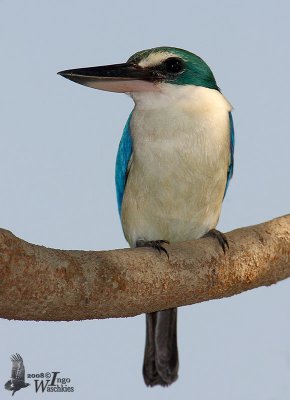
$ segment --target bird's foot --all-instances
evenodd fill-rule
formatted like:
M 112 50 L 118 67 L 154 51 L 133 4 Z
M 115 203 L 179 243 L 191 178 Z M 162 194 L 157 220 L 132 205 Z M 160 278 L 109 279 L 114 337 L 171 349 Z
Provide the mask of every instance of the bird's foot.
M 167 256 L 169 260 L 169 255 L 165 247 L 162 246 L 165 244 L 169 244 L 169 241 L 165 240 L 158 240 L 150 241 L 146 241 L 142 239 L 138 239 L 136 242 L 136 247 L 150 247 L 157 250 L 159 253 L 164 252 Z
M 211 229 L 210 231 L 206 233 L 203 237 L 211 237 L 218 240 L 218 241 L 222 248 L 224 253 L 229 249 L 229 244 L 225 234 L 224 234 L 218 230 L 214 229 Z

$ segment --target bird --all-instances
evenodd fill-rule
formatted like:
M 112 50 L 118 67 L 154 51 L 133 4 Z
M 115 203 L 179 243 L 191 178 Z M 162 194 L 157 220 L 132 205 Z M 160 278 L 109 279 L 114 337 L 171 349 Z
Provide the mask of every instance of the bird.
M 21 355 L 17 353 L 11 356 L 12 365 L 11 378 L 12 379 L 8 380 L 5 384 L 5 389 L 12 391 L 12 397 L 15 393 L 15 392 L 30 385 L 30 384 L 25 382 L 25 369 Z
M 222 93 L 208 64 L 201 58 L 192 52 L 174 47 L 163 46 L 136 52 L 125 63 L 59 71 L 60 75 L 72 81 L 95 89 L 128 94 L 134 100 L 134 107 L 126 123 L 121 138 L 116 159 L 115 178 L 118 208 L 125 238 L 131 247 L 151 247 L 168 257 L 169 243 L 191 240 L 207 236 L 217 239 L 225 253 L 229 245 L 226 236 L 216 229 L 224 197 L 233 174 L 234 158 L 234 129 L 232 113 L 232 106 Z M 177 342 L 177 308 L 146 313 L 146 338 L 143 368 L 143 378 L 147 386 L 168 386 L 178 379 L 179 360 Z

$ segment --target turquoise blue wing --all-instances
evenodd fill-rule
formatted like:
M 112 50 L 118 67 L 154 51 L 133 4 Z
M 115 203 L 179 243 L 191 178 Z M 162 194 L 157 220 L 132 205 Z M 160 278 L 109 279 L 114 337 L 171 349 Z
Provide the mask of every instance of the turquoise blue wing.
M 132 113 L 131 113 L 124 128 L 123 132 L 119 146 L 116 160 L 115 175 L 115 180 L 117 199 L 119 214 L 121 216 L 122 203 L 126 184 L 127 178 L 128 165 L 131 157 L 133 148 L 131 132 L 130 131 L 130 122 Z
M 234 126 L 232 114 L 233 113 L 229 112 L 230 130 L 230 160 L 227 173 L 227 179 L 225 191 L 224 196 L 226 195 L 226 192 L 228 188 L 229 182 L 233 175 L 234 161 L 234 149 L 235 143 Z

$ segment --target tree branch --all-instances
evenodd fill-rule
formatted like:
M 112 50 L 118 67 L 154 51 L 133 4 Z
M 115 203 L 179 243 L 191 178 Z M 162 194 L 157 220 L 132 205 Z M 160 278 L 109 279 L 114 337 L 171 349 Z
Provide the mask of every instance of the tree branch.
M 116 317 L 123 317 L 230 296 L 259 286 L 270 285 L 290 276 L 290 214 L 259 225 L 238 229 L 226 234 L 231 248 L 224 254 L 217 241 L 211 238 L 205 238 L 188 242 L 178 243 L 168 246 L 169 261 L 165 255 L 147 248 L 113 250 L 109 251 L 94 251 L 58 250 L 30 244 L 14 236 L 11 232 L 0 229 L 0 317 L 10 319 L 33 320 L 75 320 Z

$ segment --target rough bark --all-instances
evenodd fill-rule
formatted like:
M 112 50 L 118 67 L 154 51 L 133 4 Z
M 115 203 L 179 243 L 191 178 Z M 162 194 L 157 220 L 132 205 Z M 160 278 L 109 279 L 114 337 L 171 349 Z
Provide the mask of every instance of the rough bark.
M 230 247 L 225 255 L 216 240 L 209 238 L 174 244 L 167 247 L 170 257 L 147 248 L 113 250 L 109 251 L 72 251 L 52 249 L 28 243 L 16 237 L 10 231 L 0 230 L 0 317 L 9 319 L 32 320 L 75 320 L 132 316 L 142 313 L 191 304 L 230 296 L 259 286 L 270 285 L 290 276 L 290 263 L 289 259 L 290 247 L 290 214 L 258 225 L 235 230 L 226 234 Z

